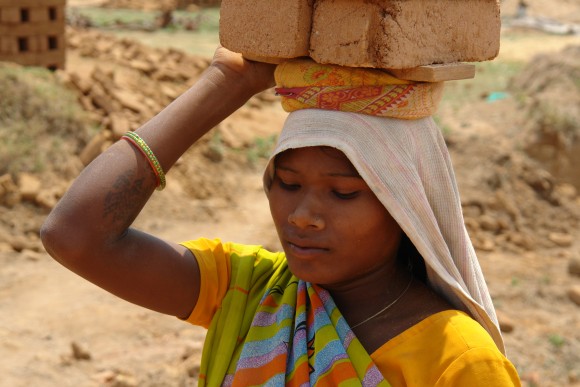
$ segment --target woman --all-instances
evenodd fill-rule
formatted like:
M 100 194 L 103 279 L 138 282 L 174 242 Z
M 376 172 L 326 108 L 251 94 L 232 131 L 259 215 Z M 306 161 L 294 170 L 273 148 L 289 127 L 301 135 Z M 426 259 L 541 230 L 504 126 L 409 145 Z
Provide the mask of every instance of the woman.
M 368 88 L 340 89 L 320 99 L 325 109 L 358 104 L 378 89 L 381 97 L 363 108 L 365 114 L 302 108 L 320 91 L 319 80 L 342 78 L 340 74 L 303 63 L 277 67 L 282 93 L 288 110 L 301 109 L 290 114 L 263 179 L 284 253 L 271 253 L 261 248 L 200 238 L 180 245 L 163 241 L 129 227 L 155 189 L 165 186 L 164 174 L 197 139 L 246 102 L 254 94 L 273 85 L 271 65 L 250 62 L 219 48 L 211 65 L 193 87 L 135 133 L 126 135 L 86 168 L 47 219 L 40 234 L 48 252 L 62 264 L 92 282 L 133 303 L 207 327 L 199 385 L 424 385 L 508 386 L 520 384 L 515 369 L 502 353 L 503 346 L 491 300 L 463 224 L 459 199 L 444 142 L 429 116 L 441 91 L 437 84 L 411 98 L 412 85 L 395 81 L 395 89 L 385 92 L 364 74 L 348 72 L 350 81 L 372 86 Z M 298 72 L 307 84 L 285 84 Z M 373 114 L 385 111 L 394 118 L 377 117 Z

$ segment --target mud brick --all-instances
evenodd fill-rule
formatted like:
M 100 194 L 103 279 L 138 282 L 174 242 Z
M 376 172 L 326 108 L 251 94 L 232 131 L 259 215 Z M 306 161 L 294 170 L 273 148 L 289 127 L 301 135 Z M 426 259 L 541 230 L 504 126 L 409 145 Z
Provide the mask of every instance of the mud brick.
M 317 0 L 315 5 L 310 44 L 310 55 L 316 62 L 358 67 L 371 67 L 401 69 L 440 63 L 471 62 L 493 59 L 499 53 L 500 13 L 498 0 L 375 0 L 371 1 L 335 0 Z
M 64 13 L 66 0 L 0 0 L 0 60 L 14 62 L 27 66 L 45 66 L 51 68 L 64 68 L 65 62 L 65 43 L 64 39 L 65 29 Z
M 41 0 L 43 1 L 35 0 L 0 0 L 0 7 L 30 7 L 59 6 L 61 7 L 66 5 L 66 0 Z
M 220 9 L 220 39 L 221 45 L 233 51 L 243 53 L 247 58 L 258 59 L 262 57 L 289 58 L 308 56 L 310 29 L 311 29 L 313 0 L 223 0 Z
M 36 53 L 41 52 L 41 44 L 40 40 L 38 36 L 29 36 L 25 37 L 22 37 L 22 39 L 26 39 L 27 43 L 27 52 L 32 52 Z
M 21 21 L 21 15 L 20 8 L 18 7 L 3 7 L 0 11 L 0 24 L 7 24 L 20 23 Z
M 12 25 L 4 25 L 0 24 L 0 36 L 21 36 L 44 35 L 54 34 L 59 35 L 64 35 L 65 31 L 64 23 L 43 22 L 41 23 L 24 23 Z
M 32 23 L 44 22 L 49 21 L 49 16 L 48 7 L 31 7 L 26 9 L 28 9 L 29 17 L 29 22 Z
M 38 42 L 37 43 L 38 51 L 40 52 L 44 52 L 49 50 L 49 48 L 48 37 L 44 36 L 37 36 L 36 38 Z
M 18 50 L 17 39 L 13 37 L 1 36 L 0 37 L 0 53 L 3 54 L 17 54 Z

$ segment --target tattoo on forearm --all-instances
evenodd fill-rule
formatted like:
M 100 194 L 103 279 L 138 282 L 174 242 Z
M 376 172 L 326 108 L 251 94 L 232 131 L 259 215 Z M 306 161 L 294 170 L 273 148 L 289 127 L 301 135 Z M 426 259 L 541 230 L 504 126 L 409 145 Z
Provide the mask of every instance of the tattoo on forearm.
M 128 223 L 135 217 L 138 210 L 143 204 L 145 200 L 144 196 L 145 188 L 145 178 L 141 178 L 135 179 L 132 173 L 128 173 L 120 176 L 114 184 L 112 190 L 105 196 L 104 205 L 103 217 L 112 217 L 113 223 Z

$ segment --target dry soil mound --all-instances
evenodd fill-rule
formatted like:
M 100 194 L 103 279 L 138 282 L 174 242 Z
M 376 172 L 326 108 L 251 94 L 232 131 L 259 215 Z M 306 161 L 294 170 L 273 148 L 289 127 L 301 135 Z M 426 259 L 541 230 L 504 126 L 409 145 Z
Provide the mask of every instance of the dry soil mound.
M 519 76 L 513 79 L 511 87 L 519 96 L 527 118 L 521 140 L 528 154 L 538 160 L 556 177 L 561 181 L 569 182 L 580 189 L 580 119 L 580 46 L 570 46 L 556 55 L 540 55 L 533 59 Z

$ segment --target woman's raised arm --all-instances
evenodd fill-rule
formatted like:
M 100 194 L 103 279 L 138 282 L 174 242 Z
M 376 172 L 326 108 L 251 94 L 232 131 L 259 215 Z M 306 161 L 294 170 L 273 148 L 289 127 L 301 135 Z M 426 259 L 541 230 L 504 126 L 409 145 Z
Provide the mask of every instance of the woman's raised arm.
M 133 303 L 164 313 L 185 318 L 196 304 L 199 290 L 199 269 L 190 252 L 180 245 L 164 241 L 130 227 L 157 186 L 157 178 L 147 160 L 133 145 L 126 141 L 118 141 L 86 167 L 47 218 L 41 229 L 41 238 L 48 253 L 67 268 L 108 291 Z M 254 94 L 273 86 L 273 65 L 252 62 L 219 47 L 211 64 L 191 88 L 162 111 L 136 131 L 152 150 L 164 171 L 168 171 L 184 152 L 199 138 L 240 107 Z

